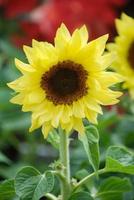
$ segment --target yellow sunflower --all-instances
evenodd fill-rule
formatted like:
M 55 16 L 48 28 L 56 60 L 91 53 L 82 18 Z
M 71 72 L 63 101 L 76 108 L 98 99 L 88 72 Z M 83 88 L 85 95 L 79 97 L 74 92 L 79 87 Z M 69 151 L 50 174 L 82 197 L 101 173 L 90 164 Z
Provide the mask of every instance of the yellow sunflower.
M 123 13 L 121 16 L 121 19 L 117 19 L 116 21 L 116 25 L 117 31 L 119 35 L 115 38 L 115 43 L 108 44 L 108 46 L 107 47 L 110 52 L 114 52 L 116 55 L 116 60 L 113 62 L 112 67 L 120 74 L 124 77 L 124 81 L 123 87 L 129 90 L 131 97 L 134 98 L 134 19 L 130 17 Z
M 121 95 L 121 92 L 111 90 L 109 86 L 121 81 L 119 75 L 114 72 L 106 72 L 105 69 L 110 65 L 113 60 L 113 55 L 110 53 L 103 55 L 108 35 L 105 35 L 91 42 L 88 42 L 88 33 L 85 26 L 79 29 L 76 29 L 71 36 L 68 30 L 63 23 L 57 31 L 55 39 L 54 46 L 52 44 L 45 42 L 39 42 L 33 39 L 32 47 L 24 46 L 24 51 L 28 60 L 29 64 L 26 64 L 17 59 L 15 61 L 16 67 L 22 72 L 22 76 L 16 80 L 8 84 L 9 87 L 15 90 L 18 94 L 10 100 L 13 103 L 22 105 L 22 111 L 32 111 L 32 124 L 29 131 L 42 127 L 42 132 L 46 138 L 49 132 L 49 131 L 59 126 L 68 133 L 73 129 L 78 131 L 80 133 L 84 133 L 84 128 L 82 120 L 83 118 L 87 118 L 92 123 L 97 123 L 97 117 L 98 113 L 102 114 L 102 110 L 100 105 L 109 105 L 117 103 L 120 100 L 116 99 Z

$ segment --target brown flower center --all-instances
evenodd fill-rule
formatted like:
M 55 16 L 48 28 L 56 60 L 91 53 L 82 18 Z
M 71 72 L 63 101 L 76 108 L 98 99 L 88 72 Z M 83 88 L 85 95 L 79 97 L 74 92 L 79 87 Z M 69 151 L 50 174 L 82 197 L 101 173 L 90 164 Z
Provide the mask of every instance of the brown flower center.
M 134 42 L 133 42 L 130 47 L 128 53 L 128 60 L 130 64 L 132 69 L 134 70 Z
M 43 75 L 41 79 L 41 87 L 45 90 L 46 96 L 47 99 L 51 101 L 56 105 L 61 104 L 67 104 L 69 105 L 76 101 L 87 94 L 87 91 L 88 89 L 86 85 L 86 82 L 88 74 L 86 70 L 84 69 L 82 65 L 78 64 L 75 63 L 69 60 L 61 62 L 53 66 L 44 74 Z

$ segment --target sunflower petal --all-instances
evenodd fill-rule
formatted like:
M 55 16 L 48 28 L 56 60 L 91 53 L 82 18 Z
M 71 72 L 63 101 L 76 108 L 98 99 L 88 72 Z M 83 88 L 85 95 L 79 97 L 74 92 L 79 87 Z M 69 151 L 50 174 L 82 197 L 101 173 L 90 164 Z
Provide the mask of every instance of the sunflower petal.
M 71 36 L 68 30 L 64 24 L 62 24 L 58 29 L 56 33 L 55 42 L 55 47 L 58 49 L 63 49 L 70 40 L 71 38 Z
M 86 110 L 86 116 L 89 121 L 94 124 L 95 124 L 99 123 L 97 121 L 97 113 L 93 111 L 89 110 Z
M 87 29 L 85 25 L 83 25 L 79 30 L 80 38 L 81 36 L 81 41 L 83 45 L 83 46 L 87 43 L 88 39 L 88 33 Z
M 102 55 L 105 49 L 107 40 L 108 40 L 108 34 L 104 35 L 96 39 L 91 42 L 89 42 L 89 44 L 90 48 L 94 48 L 92 47 L 96 48 L 96 53 L 97 55 L 96 56 Z
M 50 122 L 45 122 L 45 123 L 42 127 L 42 132 L 44 136 L 45 140 L 47 138 L 50 131 L 51 131 L 52 127 Z
M 60 119 L 62 115 L 64 107 L 62 106 L 56 106 L 53 112 L 52 126 L 56 128 L 58 127 Z
M 18 69 L 22 72 L 22 74 L 35 72 L 36 70 L 33 68 L 31 68 L 33 67 L 28 64 L 26 64 L 22 62 L 16 58 L 15 59 L 15 64 Z
M 73 128 L 77 131 L 78 131 L 79 134 L 84 134 L 85 132 L 84 126 L 82 120 L 82 119 L 74 117 L 73 118 Z
M 21 94 L 18 94 L 11 99 L 10 102 L 16 104 L 22 105 L 24 101 L 24 95 L 20 93 Z
M 61 123 L 61 127 L 64 131 L 65 129 L 65 131 L 67 134 L 70 133 L 73 128 L 73 120 L 72 119 L 67 123 Z
M 77 101 L 73 103 L 73 108 L 72 106 L 73 111 L 73 115 L 76 117 L 84 118 L 85 116 L 84 110 L 84 106 L 81 101 Z

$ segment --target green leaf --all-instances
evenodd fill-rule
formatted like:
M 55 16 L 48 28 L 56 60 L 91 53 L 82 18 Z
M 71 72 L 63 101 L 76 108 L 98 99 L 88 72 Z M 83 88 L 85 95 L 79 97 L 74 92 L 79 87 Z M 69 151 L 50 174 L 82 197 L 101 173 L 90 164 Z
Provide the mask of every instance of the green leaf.
M 0 200 L 13 200 L 14 197 L 15 199 L 16 194 L 15 193 L 14 184 L 14 180 L 12 179 L 4 181 L 1 183 L 0 184 Z
M 20 196 L 21 196 L 23 191 L 22 190 L 23 186 L 25 186 L 25 181 L 29 180 L 31 177 L 35 177 L 41 174 L 40 173 L 37 169 L 36 169 L 32 167 L 28 167 L 30 166 L 26 167 L 25 167 L 20 170 L 17 174 L 15 178 L 15 187 L 16 193 Z
M 0 163 L 11 164 L 10 158 L 9 160 L 1 151 L 0 154 Z
M 80 180 L 89 175 L 89 173 L 86 169 L 82 169 L 78 171 L 77 171 L 75 175 L 76 178 Z
M 86 169 L 82 169 L 78 171 L 78 173 L 77 171 L 75 175 L 76 179 L 81 180 L 85 178 L 85 177 L 89 175 L 89 173 Z M 91 179 L 87 181 L 84 183 L 84 187 L 85 185 L 90 192 L 92 189 L 93 186 L 94 188 L 94 179 Z
M 86 127 L 85 128 L 85 134 L 84 134 L 80 136 L 80 139 L 82 142 L 88 157 L 89 161 L 89 162 L 92 166 L 95 172 L 96 171 L 99 169 L 99 134 L 97 128 L 93 126 L 88 126 Z
M 92 198 L 91 195 L 87 192 L 77 192 L 79 193 L 74 193 L 69 200 L 94 200 L 93 196 Z
M 54 183 L 54 179 L 53 174 L 49 171 L 43 174 L 40 174 L 40 172 L 34 168 L 32 167 L 25 167 L 19 171 L 16 176 L 15 181 L 15 185 L 16 193 L 20 196 L 22 200 L 38 200 L 46 194 L 44 193 L 46 193 L 50 192 L 53 188 Z
M 106 160 L 106 165 L 105 169 L 112 172 L 119 172 L 131 174 L 134 174 L 134 154 L 130 152 L 124 147 L 113 146 L 109 148 L 107 153 Z
M 123 194 L 128 191 L 131 190 L 131 185 L 129 180 L 125 178 L 124 179 L 117 177 L 111 177 L 107 179 L 102 183 L 101 184 L 101 185 L 96 195 L 96 199 L 103 200 L 113 200 L 117 199 L 118 200 L 122 200 L 123 198 Z
M 60 140 L 60 136 L 59 135 L 55 129 L 52 129 L 54 130 L 50 132 L 48 136 L 47 140 L 54 148 L 59 149 Z

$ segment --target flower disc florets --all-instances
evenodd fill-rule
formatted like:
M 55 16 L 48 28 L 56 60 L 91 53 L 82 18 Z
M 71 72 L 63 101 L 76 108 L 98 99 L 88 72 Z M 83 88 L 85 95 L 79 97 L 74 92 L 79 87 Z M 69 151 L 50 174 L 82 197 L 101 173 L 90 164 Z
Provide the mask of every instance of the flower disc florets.
M 59 62 L 59 63 L 51 67 L 46 73 L 42 75 L 41 82 L 41 87 L 45 90 L 46 94 L 46 98 L 51 101 L 56 105 L 62 104 L 66 105 L 68 104 L 69 105 L 73 104 L 74 101 L 76 101 L 87 94 L 87 91 L 88 89 L 86 85 L 86 82 L 88 74 L 86 70 L 84 69 L 82 65 L 74 63 L 74 62 L 68 60 L 68 61 Z

